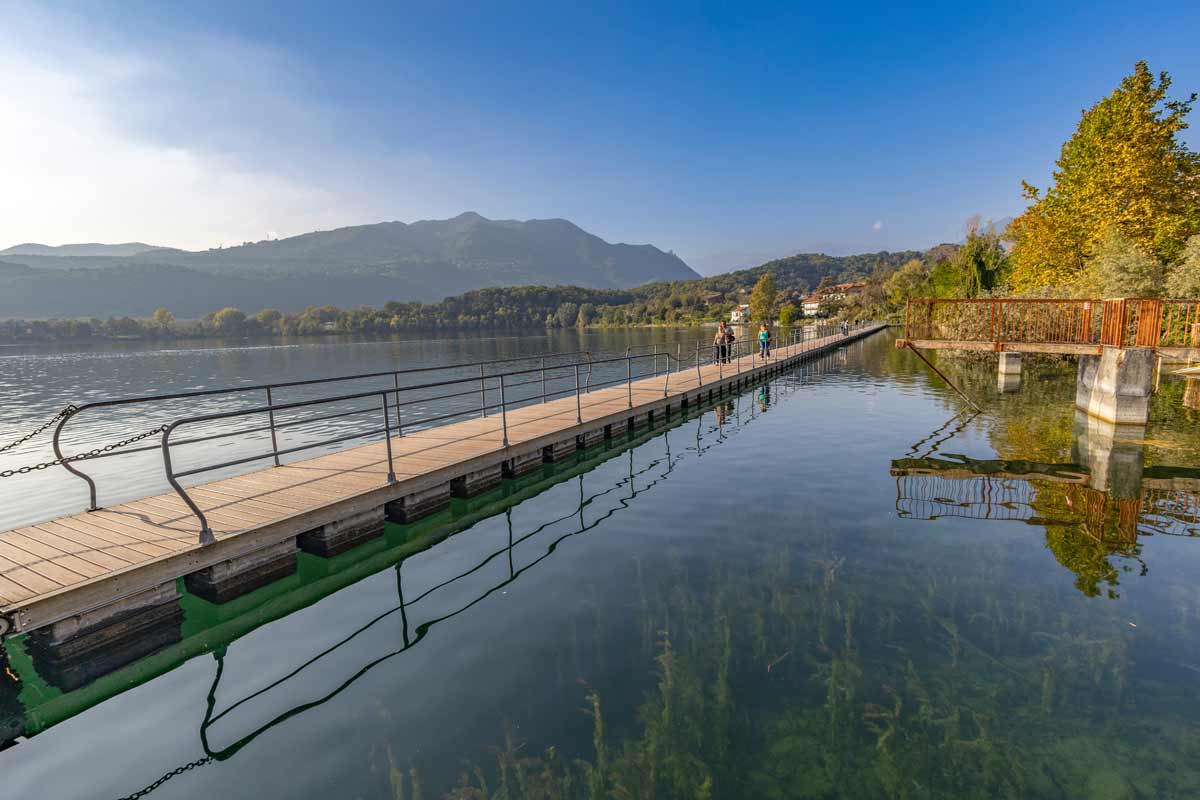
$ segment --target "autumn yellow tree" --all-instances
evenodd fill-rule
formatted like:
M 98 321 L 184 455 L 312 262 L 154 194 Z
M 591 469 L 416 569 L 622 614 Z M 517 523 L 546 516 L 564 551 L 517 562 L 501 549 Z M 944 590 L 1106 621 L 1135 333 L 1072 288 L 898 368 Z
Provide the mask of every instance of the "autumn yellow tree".
M 1162 264 L 1176 261 L 1188 237 L 1200 232 L 1200 154 L 1188 150 L 1177 135 L 1188 127 L 1185 119 L 1197 97 L 1194 93 L 1179 101 L 1166 98 L 1172 81 L 1165 71 L 1155 78 L 1145 62 L 1139 62 L 1113 93 L 1083 113 L 1076 132 L 1063 146 L 1051 186 L 1044 193 L 1024 182 L 1025 194 L 1033 203 L 1010 226 L 1006 234 L 1013 242 L 1011 283 L 1019 291 L 1072 282 L 1081 274 L 1110 229 Z
M 154 311 L 150 321 L 151 325 L 155 332 L 164 335 L 174 330 L 176 321 L 174 316 L 169 310 L 160 307 Z

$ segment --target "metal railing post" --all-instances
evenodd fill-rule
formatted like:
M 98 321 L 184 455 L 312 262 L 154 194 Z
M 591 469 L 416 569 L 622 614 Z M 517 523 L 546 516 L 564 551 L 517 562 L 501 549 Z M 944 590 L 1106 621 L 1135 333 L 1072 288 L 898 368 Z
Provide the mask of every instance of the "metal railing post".
M 630 350 L 628 347 L 626 351 L 627 375 L 628 408 L 632 408 L 632 384 L 631 359 Z
M 499 375 L 500 383 L 501 405 L 502 427 L 502 445 L 507 448 L 509 444 L 507 430 L 506 407 L 505 382 L 503 374 Z
M 700 367 L 700 343 L 698 339 L 696 342 L 695 355 L 695 361 L 698 381 L 697 388 L 698 390 L 702 384 L 702 375 Z
M 546 388 L 545 365 L 545 357 L 542 357 L 540 361 L 540 369 L 541 391 L 542 402 L 545 403 L 547 399 L 546 396 Z
M 668 397 L 670 374 L 671 376 L 671 358 L 668 350 L 664 354 L 665 366 L 666 364 L 665 374 L 663 396 Z M 678 371 L 678 364 L 676 368 Z
M 481 414 L 483 418 L 487 418 L 486 392 L 484 372 L 484 366 L 481 362 L 479 366 L 480 392 L 481 400 Z
M 214 543 L 215 538 L 206 517 L 196 504 L 177 481 L 173 469 L 170 453 L 169 437 L 177 423 L 172 423 L 162 433 L 162 449 L 165 473 L 168 482 L 189 508 L 197 517 L 200 523 L 199 544 L 202 546 Z
M 574 367 L 575 377 L 575 394 L 577 410 L 577 424 L 582 422 L 581 412 L 580 379 L 579 366 L 577 363 Z
M 269 385 L 266 389 L 266 393 L 268 409 L 268 415 L 271 438 L 273 458 L 275 466 L 280 466 L 277 438 L 275 426 L 275 420 L 273 408 L 272 390 Z
M 61 448 L 61 435 L 66 423 L 72 418 L 73 414 L 66 414 L 59 421 L 54 430 L 52 441 L 52 447 L 55 457 L 68 472 L 81 478 L 87 483 L 89 491 L 89 511 L 95 511 L 99 510 L 96 484 L 91 477 L 75 468 L 70 462 L 63 461 L 65 457 Z
M 387 398 L 387 392 L 381 392 L 383 416 L 385 427 L 385 438 L 388 463 L 388 468 L 387 479 L 388 483 L 394 483 L 396 479 L 394 467 L 390 421 Z
M 393 373 L 395 390 L 394 399 L 395 397 L 396 411 L 397 436 L 403 436 L 400 404 L 399 391 L 399 384 L 398 373 Z
M 653 376 L 657 377 L 658 363 L 658 345 L 656 342 L 653 346 Z

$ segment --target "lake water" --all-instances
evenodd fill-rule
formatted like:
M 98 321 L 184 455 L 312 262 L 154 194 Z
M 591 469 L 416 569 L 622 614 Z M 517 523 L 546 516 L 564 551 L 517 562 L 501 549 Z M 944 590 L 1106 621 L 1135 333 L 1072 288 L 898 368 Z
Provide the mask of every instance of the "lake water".
M 1200 435 L 1200 413 L 1183 407 L 1183 381 L 1165 378 L 1145 432 L 1114 446 L 1073 412 L 1074 367 L 1027 363 L 1020 392 L 999 394 L 992 364 L 940 363 L 986 410 L 970 418 L 954 394 L 883 333 L 636 438 L 614 441 L 411 526 L 389 525 L 385 536 L 328 562 L 301 553 L 299 574 L 220 608 L 185 594 L 182 620 L 165 649 L 88 683 L 50 673 L 23 639 L 10 640 L 0 679 L 0 722 L 31 735 L 0 753 L 0 785 L 6 798 L 118 798 L 152 787 L 150 798 L 732 798 L 1195 797 L 1200 783 Z M 129 390 L 250 380 L 251 370 L 357 372 L 398 357 L 469 360 L 481 355 L 575 349 L 570 341 L 460 339 L 428 343 L 313 343 L 290 349 L 118 350 L 22 354 L 29 420 L 45 416 L 84 382 Z M 693 338 L 694 332 L 608 333 L 614 350 L 631 336 Z

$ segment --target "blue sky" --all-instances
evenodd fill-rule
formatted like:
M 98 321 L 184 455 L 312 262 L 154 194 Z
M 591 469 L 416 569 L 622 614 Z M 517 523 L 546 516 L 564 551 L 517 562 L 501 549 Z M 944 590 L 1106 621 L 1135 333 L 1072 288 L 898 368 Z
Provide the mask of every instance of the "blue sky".
M 1045 186 L 1055 157 L 1083 109 L 1111 90 L 1138 58 L 1173 74 L 1177 96 L 1200 87 L 1200 14 L 1187 3 L 1151 4 L 801 4 L 339 3 L 20 3 L 0 1 L 0 99 L 7 121 L 0 128 L 0 247 L 23 241 L 142 241 L 195 248 L 380 220 L 442 218 L 467 210 L 502 218 L 566 217 L 611 241 L 650 242 L 703 265 L 811 249 L 840 253 L 919 247 L 959 238 L 968 215 L 1000 218 L 1020 213 L 1020 180 Z

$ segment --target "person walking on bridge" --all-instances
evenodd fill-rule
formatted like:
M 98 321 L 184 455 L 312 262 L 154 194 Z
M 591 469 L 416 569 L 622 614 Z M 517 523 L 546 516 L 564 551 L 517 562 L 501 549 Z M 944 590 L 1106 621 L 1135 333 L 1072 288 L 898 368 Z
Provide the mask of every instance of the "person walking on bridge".
M 844 337 L 848 335 L 848 323 L 844 319 L 841 323 L 841 332 Z
M 726 323 L 721 321 L 713 341 L 714 349 L 714 360 L 719 363 L 727 363 L 728 359 L 728 335 Z
M 760 357 L 766 359 L 770 357 L 770 332 L 766 324 L 762 322 L 759 333 Z

